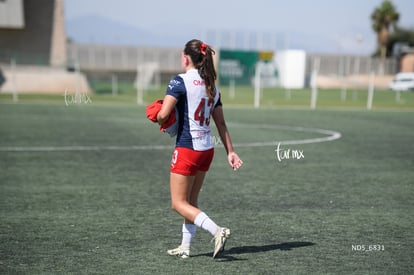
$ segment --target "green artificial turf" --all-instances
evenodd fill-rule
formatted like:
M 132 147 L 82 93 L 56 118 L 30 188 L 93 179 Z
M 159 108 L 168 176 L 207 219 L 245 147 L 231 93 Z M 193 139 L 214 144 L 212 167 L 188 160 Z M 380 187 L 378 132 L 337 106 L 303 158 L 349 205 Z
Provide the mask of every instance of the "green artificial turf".
M 13 104 L 3 95 L 0 110 L 0 274 L 80 273 L 85 274 L 350 274 L 409 274 L 413 272 L 414 222 L 414 146 L 414 123 L 412 111 L 385 110 L 399 106 L 384 103 L 384 110 L 366 111 L 362 102 L 353 109 L 309 109 L 231 107 L 230 99 L 223 96 L 226 119 L 237 150 L 245 165 L 235 173 L 228 166 L 223 148 L 217 145 L 215 157 L 200 196 L 200 207 L 219 224 L 231 228 L 232 235 L 221 258 L 212 259 L 211 235 L 198 229 L 191 251 L 192 257 L 182 260 L 167 255 L 166 251 L 180 244 L 182 218 L 171 210 L 169 191 L 169 167 L 174 141 L 145 118 L 145 108 L 134 105 L 132 94 L 130 104 L 113 104 L 92 95 L 90 104 L 74 104 L 66 106 L 61 96 L 44 99 L 22 98 L 20 103 Z M 341 138 L 334 141 L 304 144 L 297 143 L 280 145 L 281 150 L 302 151 L 304 158 L 277 159 L 277 143 L 327 137 L 314 129 L 332 130 L 341 134 Z M 409 104 L 413 105 L 411 94 L 403 94 Z M 300 91 L 291 94 L 299 98 Z

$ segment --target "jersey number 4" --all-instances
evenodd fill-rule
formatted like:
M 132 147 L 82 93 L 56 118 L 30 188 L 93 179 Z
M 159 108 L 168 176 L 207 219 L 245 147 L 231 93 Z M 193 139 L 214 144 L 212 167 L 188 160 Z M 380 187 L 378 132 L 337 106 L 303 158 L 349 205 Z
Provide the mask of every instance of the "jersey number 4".
M 214 99 L 210 99 L 206 100 L 205 98 L 202 98 L 194 114 L 194 117 L 195 121 L 199 121 L 199 125 L 202 126 L 204 126 L 204 122 L 206 126 L 208 126 L 210 122 L 210 117 L 213 111 L 213 109 L 212 107 L 214 103 Z M 207 110 L 207 114 L 206 116 L 206 112 Z M 207 100 L 207 105 L 206 103 Z

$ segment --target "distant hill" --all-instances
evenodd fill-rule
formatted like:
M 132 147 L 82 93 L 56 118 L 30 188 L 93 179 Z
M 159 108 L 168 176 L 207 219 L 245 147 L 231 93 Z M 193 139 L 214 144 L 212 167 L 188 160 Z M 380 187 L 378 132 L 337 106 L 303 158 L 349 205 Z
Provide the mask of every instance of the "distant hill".
M 106 18 L 94 15 L 88 15 L 74 18 L 66 21 L 66 30 L 68 38 L 77 43 L 87 43 L 117 45 L 135 45 L 158 46 L 180 46 L 183 44 L 183 40 L 178 38 L 173 39 L 173 38 L 164 34 L 159 30 L 141 29 L 128 25 L 110 20 Z
M 255 40 L 256 35 L 252 35 L 252 31 L 242 30 L 234 30 L 233 33 L 228 30 L 223 30 L 219 39 L 215 36 L 220 33 L 213 30 L 203 33 L 196 25 L 188 25 L 185 29 L 172 23 L 167 26 L 162 27 L 158 26 L 149 26 L 145 29 L 114 21 L 107 18 L 95 15 L 85 15 L 66 20 L 66 28 L 67 36 L 73 41 L 77 43 L 89 43 L 111 45 L 148 46 L 178 47 L 182 47 L 184 43 L 193 38 L 205 39 L 214 46 L 220 46 L 223 48 L 232 48 L 245 49 L 245 39 L 246 35 L 250 35 L 251 40 L 249 44 L 249 49 L 254 48 L 261 43 Z M 335 34 L 329 36 L 318 34 L 318 32 L 310 34 L 302 31 L 274 30 L 273 35 L 277 34 L 276 40 L 277 43 L 276 48 L 279 50 L 288 48 L 293 49 L 302 49 L 311 53 L 325 53 L 344 54 L 348 53 L 359 54 L 369 54 L 373 51 L 375 44 L 375 37 L 369 29 L 362 28 L 358 26 L 344 30 L 340 30 Z M 356 40 L 358 35 L 364 36 L 364 41 L 360 43 Z M 265 42 L 264 48 L 269 50 L 268 46 L 272 45 L 272 50 L 274 45 Z M 231 41 L 232 34 L 236 34 L 237 40 Z M 214 45 L 219 40 L 222 45 Z M 267 41 L 272 40 L 272 38 L 266 37 Z

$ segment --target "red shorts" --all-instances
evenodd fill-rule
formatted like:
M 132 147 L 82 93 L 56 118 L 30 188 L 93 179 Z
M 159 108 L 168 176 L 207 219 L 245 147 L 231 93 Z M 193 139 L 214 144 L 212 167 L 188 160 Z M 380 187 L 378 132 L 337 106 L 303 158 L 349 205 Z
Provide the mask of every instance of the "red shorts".
M 204 172 L 208 171 L 214 155 L 214 148 L 204 151 L 196 151 L 188 148 L 180 147 L 176 147 L 172 157 L 171 166 L 170 172 L 183 175 L 190 176 L 194 176 L 199 170 Z

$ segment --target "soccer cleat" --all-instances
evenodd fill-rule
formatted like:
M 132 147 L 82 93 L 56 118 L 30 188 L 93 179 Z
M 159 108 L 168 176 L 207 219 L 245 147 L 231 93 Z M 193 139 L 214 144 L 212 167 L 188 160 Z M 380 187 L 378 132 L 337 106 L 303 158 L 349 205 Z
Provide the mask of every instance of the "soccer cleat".
M 176 256 L 183 259 L 191 257 L 190 256 L 190 249 L 188 248 L 184 248 L 181 246 L 178 247 L 174 249 L 168 250 L 167 253 L 172 256 Z
M 226 228 L 219 227 L 218 230 L 213 239 L 215 241 L 215 245 L 213 254 L 213 258 L 216 258 L 224 249 L 226 241 L 230 236 L 230 229 Z

